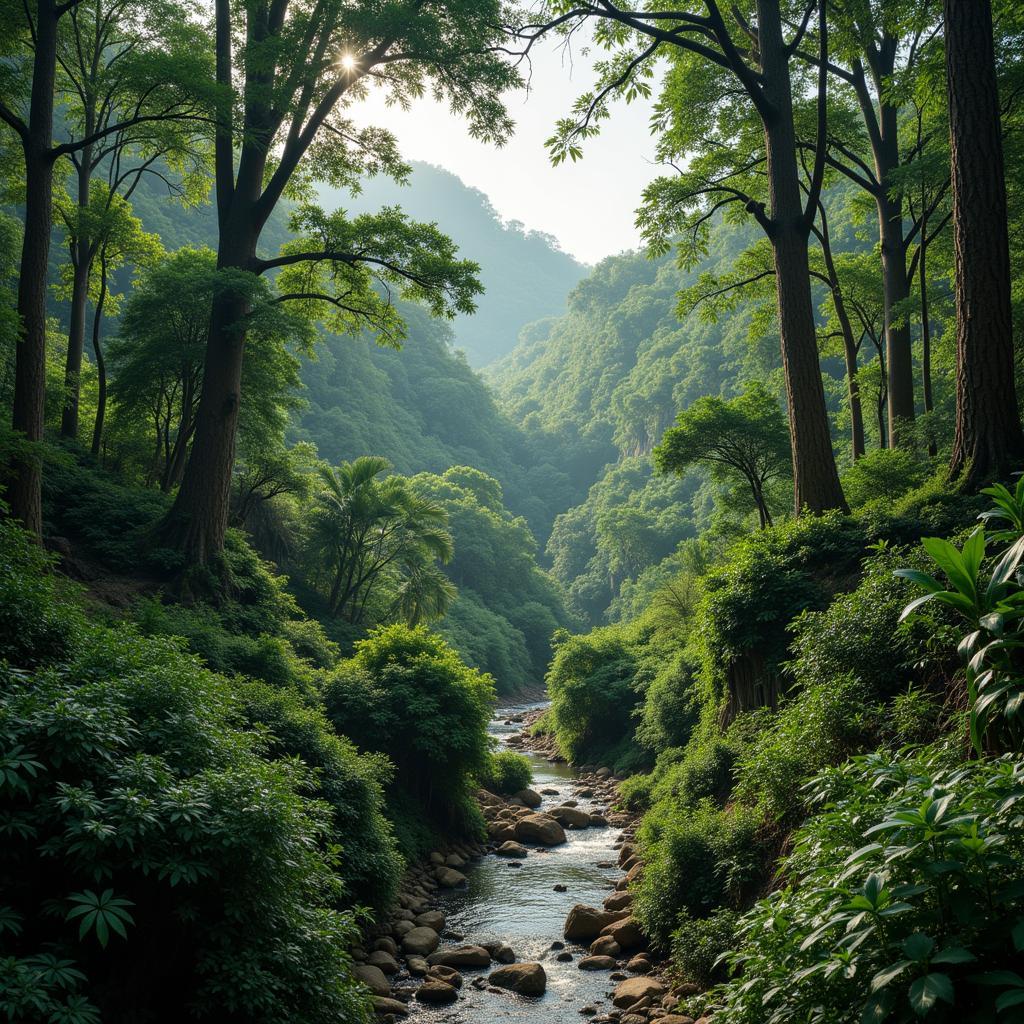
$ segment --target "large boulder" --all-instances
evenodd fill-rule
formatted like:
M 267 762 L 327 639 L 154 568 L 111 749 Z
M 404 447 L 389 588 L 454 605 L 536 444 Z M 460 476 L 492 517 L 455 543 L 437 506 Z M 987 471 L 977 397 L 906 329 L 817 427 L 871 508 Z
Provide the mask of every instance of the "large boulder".
M 616 957 L 622 952 L 621 948 L 617 942 L 609 935 L 600 935 L 590 944 L 590 954 L 597 956 L 603 956 Z
M 609 924 L 600 931 L 602 935 L 610 937 L 624 950 L 631 950 L 646 946 L 647 941 L 641 930 L 638 922 L 632 916 L 628 916 Z
M 416 926 L 402 937 L 402 946 L 405 953 L 421 956 L 426 956 L 435 951 L 439 944 L 439 935 L 433 928 L 425 926 Z
M 505 965 L 499 968 L 490 974 L 488 980 L 491 985 L 509 990 L 525 996 L 538 996 L 543 995 L 546 989 L 546 974 L 542 965 L 536 962 L 525 962 Z
M 612 996 L 612 1001 L 615 1006 L 621 1009 L 628 1008 L 640 1000 L 647 998 L 654 1000 L 660 999 L 666 992 L 665 986 L 654 979 L 647 977 L 634 977 L 621 982 L 616 988 Z
M 439 964 L 450 967 L 463 968 L 488 967 L 491 961 L 490 955 L 486 949 L 480 946 L 467 945 L 449 949 L 440 950 L 427 957 L 428 963 L 432 965 Z
M 408 1007 L 402 1001 L 391 998 L 376 996 L 373 999 L 373 1005 L 375 1013 L 380 1016 L 391 1015 L 403 1017 L 407 1016 L 409 1012 Z
M 506 857 L 520 859 L 528 856 L 528 851 L 523 845 L 514 841 L 506 841 L 495 851 L 496 855 Z
M 563 826 L 577 828 L 587 828 L 590 824 L 590 814 L 578 808 L 563 805 L 551 809 L 549 813 L 554 818 Z
M 369 954 L 367 960 L 367 964 L 378 968 L 386 975 L 392 975 L 398 973 L 399 969 L 399 965 L 393 956 L 388 952 L 384 950 L 378 950 Z
M 440 885 L 445 888 L 457 888 L 467 882 L 466 876 L 457 870 L 453 868 L 445 866 L 435 868 L 435 878 Z
M 605 955 L 593 955 L 581 959 L 578 964 L 578 969 L 588 971 L 595 971 L 614 970 L 617 966 L 617 962 L 613 957 Z
M 577 903 L 570 911 L 566 919 L 563 931 L 564 938 L 570 941 L 589 943 L 596 939 L 603 929 L 620 918 L 622 914 L 592 907 Z
M 626 910 L 630 908 L 633 902 L 633 897 L 631 893 L 627 891 L 616 891 L 604 899 L 604 906 L 606 910 L 614 911 Z
M 352 969 L 353 975 L 368 988 L 373 995 L 380 996 L 388 996 L 390 992 L 390 985 L 384 973 L 378 967 L 366 964 L 357 964 Z
M 454 1002 L 458 997 L 457 988 L 441 980 L 429 978 L 416 990 L 416 999 L 421 1002 L 435 1004 L 444 1004 Z
M 435 910 L 428 910 L 416 916 L 413 923 L 417 926 L 430 928 L 439 933 L 443 930 L 446 922 L 446 917 L 441 911 Z
M 542 802 L 542 798 L 540 794 L 528 788 L 515 793 L 515 797 L 525 806 L 531 808 L 536 808 L 540 806 Z
M 515 824 L 514 829 L 516 839 L 522 842 L 532 842 L 547 846 L 555 846 L 566 842 L 565 833 L 560 823 L 549 815 L 541 813 L 529 813 L 520 818 Z

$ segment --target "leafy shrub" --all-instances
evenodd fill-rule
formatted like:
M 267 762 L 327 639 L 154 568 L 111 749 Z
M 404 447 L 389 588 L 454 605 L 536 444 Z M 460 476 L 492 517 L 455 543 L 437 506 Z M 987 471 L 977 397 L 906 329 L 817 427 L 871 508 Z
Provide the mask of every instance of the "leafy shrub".
M 617 760 L 628 755 L 628 747 L 632 745 L 633 725 L 632 714 L 642 698 L 633 685 L 636 668 L 635 654 L 624 630 L 618 627 L 607 627 L 594 630 L 583 636 L 560 635 L 547 678 L 548 692 L 551 698 L 550 721 L 563 754 L 572 762 Z
M 336 668 L 323 688 L 326 713 L 339 732 L 351 738 L 361 750 L 384 753 L 395 766 L 395 777 L 389 792 L 400 791 L 410 799 L 402 803 L 391 801 L 404 854 L 414 854 L 419 840 L 409 842 L 408 809 L 441 827 L 477 831 L 480 826 L 479 813 L 471 797 L 473 779 L 488 769 L 490 755 L 487 729 L 495 695 L 491 678 L 467 667 L 440 637 L 423 629 L 394 625 L 376 630 L 357 644 L 355 657 Z
M 929 467 L 916 453 L 902 448 L 892 449 L 875 449 L 865 454 L 846 470 L 842 478 L 843 491 L 851 508 L 855 509 L 877 499 L 884 499 L 891 502 L 920 486 L 928 476 Z
M 668 640 L 657 634 L 648 645 L 649 654 L 645 661 L 657 659 L 660 664 L 645 693 L 636 733 L 637 739 L 642 745 L 656 752 L 675 747 L 685 747 L 699 719 L 699 702 L 692 669 L 683 650 L 666 650 Z
M 741 945 L 729 961 L 743 975 L 716 995 L 721 1006 L 714 1016 L 722 1024 L 777 1024 L 797 1020 L 829 1021 L 838 1024 L 875 1021 L 1019 1021 L 1024 999 L 1024 982 L 1016 972 L 1024 946 L 1024 890 L 1020 884 L 1024 836 L 1019 824 L 1024 791 L 1024 762 L 1019 757 L 989 758 L 963 763 L 946 748 L 930 747 L 894 755 L 877 754 L 859 757 L 818 777 L 810 791 L 819 811 L 796 833 L 787 886 L 756 905 L 740 924 Z
M 645 867 L 639 882 L 635 883 L 633 912 L 654 944 L 665 951 L 670 947 L 672 935 L 683 916 L 704 917 L 720 907 L 739 907 L 752 896 L 765 868 L 766 852 L 759 840 L 759 817 L 749 809 L 736 804 L 723 811 L 706 801 L 694 808 L 682 807 L 669 801 L 658 803 L 645 817 L 638 835 Z
M 30 543 L 25 534 L 6 514 L 6 506 L 0 503 L 0 660 L 24 667 L 31 667 L 62 658 L 68 651 L 82 625 L 81 616 L 75 607 L 59 603 L 61 586 L 57 578 L 49 573 L 51 561 L 36 544 Z
M 489 764 L 477 778 L 480 786 L 496 794 L 510 795 L 528 787 L 532 778 L 532 774 L 529 762 L 523 755 L 510 751 L 500 751 L 490 755 Z
M 364 999 L 352 981 L 346 948 L 355 936 L 353 915 L 337 911 L 342 890 L 325 851 L 332 838 L 331 809 L 305 795 L 315 783 L 311 772 L 296 759 L 269 761 L 259 755 L 260 739 L 239 729 L 238 704 L 230 683 L 202 668 L 168 639 L 145 639 L 129 628 L 112 629 L 85 628 L 64 661 L 34 672 L 0 667 L 0 805 L 5 840 L 0 844 L 0 955 L 5 965 L 0 1014 L 18 1022 L 169 1019 L 254 1019 L 309 1023 L 364 1020 Z
M 671 953 L 673 970 L 684 979 L 706 988 L 716 982 L 725 980 L 725 968 L 719 959 L 734 947 L 737 914 L 732 910 L 721 909 L 704 918 L 695 918 L 685 914 L 671 938 Z
M 385 910 L 395 894 L 404 864 L 398 855 L 391 827 L 383 812 L 383 787 L 391 777 L 391 766 L 382 755 L 359 755 L 348 739 L 337 735 L 319 707 L 311 707 L 294 691 L 283 691 L 256 681 L 242 685 L 237 691 L 246 721 L 253 727 L 266 730 L 266 753 L 273 758 L 297 758 L 317 774 L 314 795 L 331 806 L 333 821 L 331 841 L 337 845 L 337 871 L 344 884 L 347 901 Z

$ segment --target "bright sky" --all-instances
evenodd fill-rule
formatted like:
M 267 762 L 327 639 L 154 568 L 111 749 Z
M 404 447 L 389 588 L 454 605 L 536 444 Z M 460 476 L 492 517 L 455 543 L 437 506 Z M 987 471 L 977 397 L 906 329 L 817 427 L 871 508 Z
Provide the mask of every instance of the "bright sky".
M 586 141 L 583 160 L 552 167 L 543 142 L 552 135 L 556 119 L 567 115 L 575 98 L 593 83 L 592 58 L 575 46 L 571 57 L 554 41 L 534 47 L 531 91 L 508 95 L 508 106 L 517 124 L 517 134 L 500 150 L 471 139 L 460 119 L 452 116 L 446 106 L 425 98 L 406 112 L 386 108 L 382 97 L 373 97 L 359 106 L 358 121 L 385 125 L 396 134 L 404 157 L 440 165 L 486 194 L 504 220 L 519 220 L 528 228 L 556 236 L 562 248 L 587 264 L 640 244 L 633 217 L 644 186 L 658 174 L 648 123 L 650 103 L 617 104 L 598 138 Z

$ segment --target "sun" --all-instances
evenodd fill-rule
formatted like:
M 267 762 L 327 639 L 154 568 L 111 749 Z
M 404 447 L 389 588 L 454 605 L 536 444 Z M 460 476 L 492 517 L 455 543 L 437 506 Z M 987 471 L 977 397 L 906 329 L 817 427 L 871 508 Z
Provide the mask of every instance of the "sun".
M 351 73 L 356 69 L 358 63 L 356 57 L 349 53 L 344 53 L 339 60 L 339 65 L 344 72 Z

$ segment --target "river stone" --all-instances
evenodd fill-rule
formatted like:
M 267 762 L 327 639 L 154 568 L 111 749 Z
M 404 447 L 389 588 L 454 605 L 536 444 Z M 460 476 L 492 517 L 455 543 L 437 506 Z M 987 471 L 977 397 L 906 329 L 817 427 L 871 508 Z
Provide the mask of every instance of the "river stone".
M 616 988 L 612 996 L 612 1001 L 615 1006 L 621 1009 L 627 1008 L 644 999 L 660 999 L 666 992 L 665 986 L 650 977 L 636 977 L 622 981 Z
M 595 772 L 596 776 L 600 779 L 605 779 L 611 777 L 612 773 L 610 769 L 606 767 L 601 767 Z
M 604 928 L 619 919 L 615 913 L 577 903 L 570 911 L 566 919 L 563 931 L 564 938 L 568 940 L 588 943 L 597 938 Z
M 536 808 L 540 806 L 542 802 L 542 798 L 540 794 L 528 788 L 515 793 L 515 797 L 525 806 L 531 808 Z
M 606 935 L 599 935 L 591 944 L 589 948 L 591 955 L 600 956 L 617 957 L 621 952 L 621 948 L 617 942 L 610 936 Z
M 560 791 L 556 789 L 552 788 L 545 788 L 540 791 L 542 795 L 555 796 L 560 795 Z
M 515 827 L 515 839 L 525 842 L 533 842 L 548 846 L 559 845 L 566 842 L 565 833 L 560 823 L 549 815 L 541 813 L 532 813 L 524 816 L 517 821 Z
M 422 957 L 413 955 L 406 958 L 406 965 L 410 974 L 414 977 L 420 977 L 426 975 L 429 967 L 426 959 Z
M 386 996 L 390 994 L 390 985 L 384 973 L 378 967 L 366 964 L 357 964 L 352 969 L 353 975 L 369 989 L 372 994 L 379 996 Z
M 660 1024 L 695 1024 L 694 1017 L 672 1013 L 658 1018 Z
M 457 988 L 461 988 L 463 983 L 462 975 L 454 968 L 438 964 L 430 967 L 427 974 L 428 979 L 438 980 Z
M 374 946 L 374 950 L 382 950 L 394 956 L 398 954 L 398 949 L 394 940 L 388 936 L 382 936 L 375 941 Z
M 620 867 L 629 859 L 634 855 L 634 848 L 631 844 L 627 843 L 620 848 L 618 860 Z
M 571 962 L 573 959 L 573 955 L 567 951 L 563 951 L 557 954 L 556 959 L 559 962 Z
M 503 843 L 495 852 L 497 856 L 521 859 L 527 857 L 528 853 L 527 849 L 521 844 L 511 840 Z
M 633 897 L 631 893 L 627 891 L 621 892 L 616 891 L 607 897 L 603 902 L 606 909 L 613 912 L 627 909 L 631 907 L 633 901 Z
M 389 975 L 398 973 L 399 969 L 399 965 L 393 956 L 389 953 L 383 950 L 377 950 L 368 955 L 367 962 L 368 965 L 379 968 L 384 974 Z
M 437 850 L 430 853 L 429 858 L 432 865 L 439 866 L 443 866 L 445 859 L 443 854 Z
M 490 955 L 484 947 L 472 945 L 468 945 L 459 947 L 437 951 L 426 958 L 431 965 L 440 964 L 451 967 L 460 968 L 488 967 L 490 963 Z
M 617 965 L 616 961 L 613 957 L 605 955 L 593 955 L 581 959 L 577 965 L 579 970 L 595 971 L 614 970 Z
M 591 827 L 608 827 L 608 820 L 604 815 L 597 813 L 589 814 L 589 823 Z
M 443 888 L 455 888 L 465 884 L 467 880 L 465 875 L 451 867 L 438 867 L 435 872 L 435 878 Z
M 600 934 L 613 938 L 623 950 L 637 949 L 646 945 L 646 939 L 642 932 L 638 923 L 631 915 L 605 926 Z
M 630 960 L 627 965 L 627 970 L 635 974 L 646 974 L 650 973 L 652 969 L 652 965 L 648 959 L 638 956 Z
M 515 962 L 516 958 L 515 954 L 511 947 L 503 942 L 495 942 L 491 943 L 485 943 L 484 947 L 488 952 L 494 961 L 504 964 L 510 964 Z
M 416 916 L 414 920 L 415 926 L 429 928 L 439 933 L 443 930 L 446 922 L 445 914 L 437 910 L 428 910 Z
M 440 980 L 428 979 L 416 990 L 416 998 L 419 1002 L 438 1004 L 452 1003 L 459 997 L 455 987 Z
M 559 806 L 551 809 L 549 813 L 554 818 L 563 826 L 577 828 L 585 828 L 589 827 L 590 821 L 590 817 L 589 813 L 574 807 L 563 806 Z
M 407 953 L 422 956 L 428 955 L 436 950 L 439 944 L 439 935 L 433 928 L 419 925 L 403 936 L 402 941 L 403 950 Z
M 414 926 L 412 922 L 403 920 L 400 920 L 395 923 L 391 930 L 394 935 L 400 938 L 413 930 Z
M 398 1000 L 391 998 L 376 996 L 373 999 L 373 1005 L 375 1013 L 380 1016 L 390 1014 L 403 1017 L 407 1016 L 409 1012 L 408 1008 L 405 1004 Z
M 501 988 L 508 989 L 519 994 L 529 996 L 539 996 L 544 994 L 546 987 L 546 974 L 542 965 L 536 962 L 526 962 L 502 966 L 489 975 L 488 980 L 491 985 Z
M 445 862 L 446 866 L 457 869 L 465 868 L 466 861 L 463 857 L 455 853 L 447 855 Z

